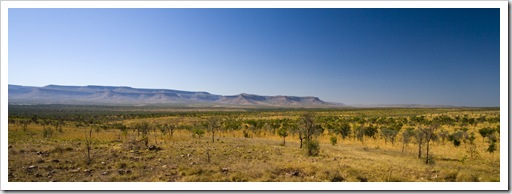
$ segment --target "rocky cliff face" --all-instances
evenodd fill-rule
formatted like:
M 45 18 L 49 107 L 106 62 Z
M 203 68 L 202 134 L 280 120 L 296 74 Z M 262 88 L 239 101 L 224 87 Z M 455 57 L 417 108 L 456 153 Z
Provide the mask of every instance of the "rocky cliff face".
M 138 105 L 179 104 L 184 105 L 191 104 L 234 105 L 267 106 L 290 107 L 304 107 L 327 106 L 340 106 L 340 104 L 334 104 L 322 101 L 317 97 L 276 96 L 263 96 L 251 94 L 242 94 L 231 96 L 225 96 L 213 94 L 206 92 L 197 92 L 163 89 L 142 89 L 127 87 L 103 86 L 68 86 L 50 85 L 42 87 L 38 87 L 14 85 L 9 85 L 8 94 L 9 104 L 82 104 L 86 105 L 93 104 L 130 105 Z

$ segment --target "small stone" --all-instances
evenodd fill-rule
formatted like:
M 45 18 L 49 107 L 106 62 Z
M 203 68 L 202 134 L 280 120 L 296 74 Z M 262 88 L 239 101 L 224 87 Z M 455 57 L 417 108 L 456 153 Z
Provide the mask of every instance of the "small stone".
M 187 154 L 187 157 L 191 157 L 191 154 Z
M 34 165 L 32 165 L 27 168 L 29 169 L 33 169 L 37 167 Z
M 102 172 L 101 175 L 108 175 L 108 171 L 104 171 L 106 172 Z
M 77 173 L 81 170 L 77 169 L 74 169 L 76 170 L 74 170 L 69 171 L 73 173 Z
M 227 168 L 223 168 L 222 167 L 221 172 L 224 172 L 225 173 L 229 171 L 229 169 Z
M 162 168 L 167 168 L 167 165 L 163 165 Z

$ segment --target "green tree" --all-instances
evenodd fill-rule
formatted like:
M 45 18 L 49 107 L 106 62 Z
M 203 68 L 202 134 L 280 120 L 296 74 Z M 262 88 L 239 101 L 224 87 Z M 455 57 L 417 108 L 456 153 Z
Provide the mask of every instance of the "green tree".
M 408 128 L 402 133 L 402 141 L 403 145 L 402 148 L 402 152 L 403 154 L 407 145 L 410 141 L 415 135 L 415 133 L 414 128 L 410 128 L 412 127 Z
M 221 125 L 221 121 L 219 117 L 215 116 L 212 116 L 208 118 L 207 119 L 205 123 L 205 124 L 209 132 L 211 133 L 212 137 L 212 143 L 216 142 L 215 141 L 215 133 L 219 128 Z
M 421 158 L 422 152 L 422 145 L 425 138 L 425 134 L 421 131 L 422 130 L 416 129 L 414 133 L 415 135 L 416 142 L 418 145 L 418 158 Z
M 317 135 L 322 131 L 321 126 L 315 123 L 315 118 L 314 114 L 310 113 L 306 113 L 301 116 L 302 128 L 307 149 L 307 155 L 310 156 L 315 156 L 319 154 L 319 144 L 315 137 Z
M 282 137 L 283 138 L 283 142 L 282 145 L 284 146 L 286 142 L 285 140 L 288 135 L 288 131 L 287 127 L 281 126 L 278 130 L 278 135 Z
M 485 128 L 478 129 L 480 130 L 478 131 L 481 136 L 482 136 L 483 140 L 483 142 L 485 142 L 485 138 L 494 132 L 494 129 L 493 129 L 489 127 L 485 127 Z
M 351 128 L 349 124 L 347 123 L 343 123 L 341 124 L 339 129 L 340 129 L 339 133 L 340 133 L 343 139 L 345 139 L 345 138 L 350 136 L 351 132 Z
M 437 124 L 431 124 L 429 125 L 424 127 L 420 127 L 421 132 L 424 134 L 424 138 L 426 142 L 426 158 L 425 163 L 428 164 L 432 161 L 429 154 L 430 142 L 433 138 L 437 129 L 439 129 L 440 126 Z

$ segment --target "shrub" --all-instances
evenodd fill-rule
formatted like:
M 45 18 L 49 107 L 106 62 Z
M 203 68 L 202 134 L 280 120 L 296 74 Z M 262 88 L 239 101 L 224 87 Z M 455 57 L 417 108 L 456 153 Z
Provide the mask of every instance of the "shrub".
M 320 152 L 320 148 L 319 143 L 317 140 L 312 140 L 307 143 L 307 155 L 310 156 L 318 156 L 319 152 Z
M 330 141 L 332 145 L 336 145 L 337 143 L 337 137 L 335 136 L 331 136 Z
M 205 131 L 201 129 L 197 128 L 196 127 L 193 131 L 193 135 L 198 135 L 199 139 L 200 138 L 205 134 Z
M 43 130 L 43 137 L 46 138 L 51 138 L 53 134 L 53 130 L 50 128 L 46 128 L 46 126 Z

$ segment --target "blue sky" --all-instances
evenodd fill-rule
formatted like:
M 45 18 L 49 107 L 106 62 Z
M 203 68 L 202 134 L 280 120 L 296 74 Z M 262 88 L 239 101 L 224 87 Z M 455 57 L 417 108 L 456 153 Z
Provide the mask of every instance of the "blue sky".
M 52 84 L 67 85 L 95 85 L 128 86 L 140 88 L 160 88 L 207 92 L 224 95 L 244 93 L 273 95 L 317 96 L 326 101 L 354 104 L 416 104 L 482 106 L 499 106 L 500 81 L 499 46 L 499 9 L 221 9 L 11 9 L 9 11 L 9 61 L 8 80 L 9 84 L 40 86 Z

